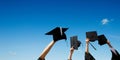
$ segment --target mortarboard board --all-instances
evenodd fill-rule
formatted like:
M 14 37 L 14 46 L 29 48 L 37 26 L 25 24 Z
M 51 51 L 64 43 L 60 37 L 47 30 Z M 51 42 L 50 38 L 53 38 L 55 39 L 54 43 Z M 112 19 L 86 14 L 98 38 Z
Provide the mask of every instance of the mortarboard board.
M 86 37 L 90 39 L 91 42 L 95 42 L 93 41 L 97 40 L 97 32 L 95 31 L 88 31 L 90 32 L 86 32 Z
M 55 29 L 51 30 L 51 31 L 46 33 L 46 35 L 53 35 L 53 40 L 56 41 L 63 39 L 67 39 L 66 34 L 64 33 L 68 28 L 56 27 Z
M 99 45 L 103 45 L 107 43 L 107 38 L 103 35 L 99 35 L 98 38 L 98 43 Z
M 80 40 L 79 42 L 77 36 L 72 36 L 71 38 L 70 36 L 70 41 L 71 47 L 72 47 L 77 50 L 78 48 L 81 44 Z

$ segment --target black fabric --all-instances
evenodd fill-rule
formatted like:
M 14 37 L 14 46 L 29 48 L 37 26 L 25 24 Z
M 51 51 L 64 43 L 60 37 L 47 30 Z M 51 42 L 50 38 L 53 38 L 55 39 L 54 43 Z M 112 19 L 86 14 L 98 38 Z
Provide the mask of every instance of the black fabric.
M 120 54 L 116 51 L 118 50 L 115 50 L 116 54 L 111 50 L 112 56 L 111 60 L 120 60 Z
M 77 41 L 77 46 L 80 47 L 81 43 L 81 41 Z
M 107 43 L 107 37 L 106 39 L 105 35 L 99 35 L 98 38 L 98 43 L 99 45 L 103 45 Z
M 85 60 L 95 60 L 95 58 L 89 53 L 85 52 Z
M 53 40 L 56 41 L 63 39 L 67 40 L 65 39 L 67 39 L 65 32 L 68 28 L 57 27 L 52 30 L 46 33 L 46 35 L 53 35 Z
M 44 60 L 46 59 L 38 58 L 38 60 Z

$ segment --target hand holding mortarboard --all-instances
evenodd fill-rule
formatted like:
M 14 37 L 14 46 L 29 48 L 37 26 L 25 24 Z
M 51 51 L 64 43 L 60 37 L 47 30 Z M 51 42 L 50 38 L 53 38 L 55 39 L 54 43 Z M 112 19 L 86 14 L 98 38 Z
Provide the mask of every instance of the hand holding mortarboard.
M 111 60 L 120 60 L 120 55 L 116 49 L 114 49 L 110 43 L 110 41 L 108 41 L 106 37 L 104 36 L 106 35 L 99 35 L 98 38 L 98 44 L 101 45 L 107 44 L 109 47 L 111 51 L 112 55 L 112 56 Z
M 90 41 L 89 38 L 86 38 L 86 42 L 85 55 L 85 60 L 95 60 L 95 58 L 90 54 L 89 49 L 89 45 Z
M 67 38 L 64 32 L 69 28 L 65 28 L 57 27 L 51 31 L 45 34 L 48 35 L 53 35 L 53 42 L 52 40 L 49 44 L 43 51 L 38 59 L 39 60 L 45 60 L 45 57 L 51 49 L 55 43 L 57 41 L 63 39 L 67 39 Z
M 88 31 L 90 32 L 86 32 L 86 36 L 87 40 L 90 40 L 88 41 L 93 42 L 97 40 L 98 39 L 97 32 L 95 31 Z M 96 51 L 96 48 L 90 43 L 90 44 Z
M 70 37 L 70 41 L 71 47 L 72 47 L 77 50 L 80 45 L 81 45 L 81 41 L 79 41 L 77 36 L 72 36 L 74 37 Z
M 108 41 L 106 37 L 104 36 L 106 35 L 101 34 L 103 35 L 99 35 L 98 38 L 98 44 L 101 45 L 108 44 L 109 47 L 112 48 L 112 44 L 111 46 L 110 41 Z
M 68 60 L 72 60 L 72 56 L 75 49 L 78 50 L 78 47 L 80 47 L 81 43 L 78 39 L 78 37 L 77 36 L 74 36 L 70 37 L 70 42 L 71 48 L 70 49 L 70 53 L 68 57 Z

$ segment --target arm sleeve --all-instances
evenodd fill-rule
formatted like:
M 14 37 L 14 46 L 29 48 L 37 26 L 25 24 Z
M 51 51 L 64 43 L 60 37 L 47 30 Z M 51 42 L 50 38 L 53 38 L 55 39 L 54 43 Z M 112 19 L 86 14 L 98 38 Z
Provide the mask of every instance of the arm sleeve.
M 117 53 L 115 49 L 114 48 L 110 48 L 110 49 L 113 53 L 117 55 Z

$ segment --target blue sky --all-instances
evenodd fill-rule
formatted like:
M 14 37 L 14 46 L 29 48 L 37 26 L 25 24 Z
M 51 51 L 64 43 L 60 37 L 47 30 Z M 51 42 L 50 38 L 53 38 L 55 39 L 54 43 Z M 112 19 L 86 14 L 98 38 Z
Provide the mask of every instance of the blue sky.
M 24 0 L 0 0 L 0 60 L 37 60 L 43 49 L 51 42 L 52 38 L 52 36 L 48 36 L 44 34 L 57 26 L 66 27 L 70 28 L 66 31 L 67 37 L 68 38 L 66 42 L 63 40 L 60 41 L 55 44 L 48 55 L 46 56 L 46 60 L 67 60 L 69 52 L 70 46 L 70 41 L 69 37 L 76 35 L 80 38 L 78 39 L 83 43 L 83 47 L 82 45 L 77 52 L 76 50 L 73 56 L 73 60 L 84 60 L 85 44 L 85 32 L 90 31 L 97 31 L 99 35 L 101 34 L 105 34 L 106 36 L 111 42 L 114 48 L 120 52 L 120 43 L 119 45 L 120 39 L 120 27 L 119 29 L 120 23 L 120 1 L 118 0 L 71 0 Z M 97 49 L 97 51 L 95 51 L 90 45 L 90 51 L 92 55 L 97 59 L 95 60 L 110 60 L 111 58 L 111 53 L 108 46 L 107 45 L 101 46 L 99 46 L 97 41 L 93 43 L 92 43 Z

